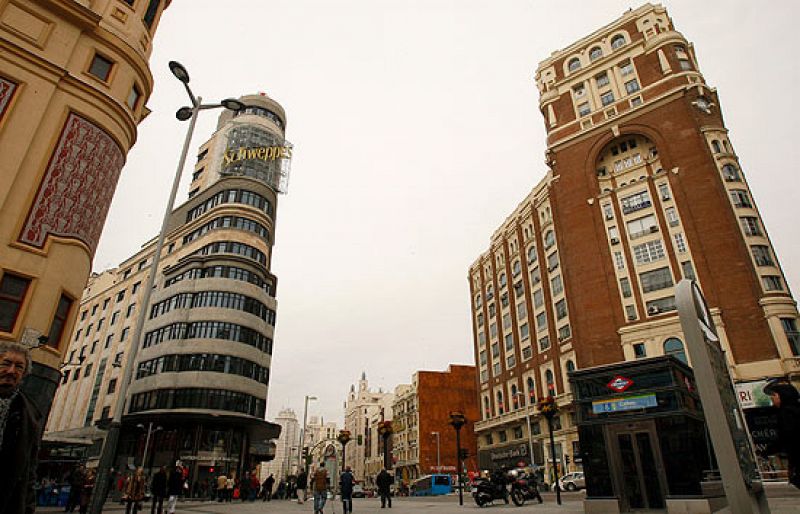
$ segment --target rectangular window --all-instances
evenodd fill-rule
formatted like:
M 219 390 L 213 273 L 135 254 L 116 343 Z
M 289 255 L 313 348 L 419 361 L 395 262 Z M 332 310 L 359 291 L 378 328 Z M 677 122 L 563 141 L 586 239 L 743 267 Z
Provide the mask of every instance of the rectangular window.
M 505 314 L 502 319 L 503 321 L 503 329 L 507 329 L 511 327 L 511 319 L 510 314 Z
M 603 106 L 607 106 L 613 104 L 615 100 L 613 93 L 614 92 L 608 91 L 601 95 L 601 101 Z
M 130 318 L 133 313 L 135 310 L 136 305 L 134 302 L 127 307 L 126 314 L 126 318 Z
M 107 390 L 107 394 L 111 394 L 115 393 L 117 381 L 116 377 L 115 379 L 111 379 L 108 383 Z
M 137 85 L 135 83 L 131 88 L 127 100 L 127 105 L 131 110 L 135 110 L 138 103 L 139 98 L 141 97 L 141 93 Z
M 136 294 L 139 289 L 141 286 L 141 281 L 134 283 L 133 285 L 131 294 Z
M 668 184 L 666 183 L 662 183 L 658 185 L 659 194 L 662 200 L 670 200 L 671 196 Z
M 93 58 L 89 69 L 89 73 L 104 82 L 108 82 L 113 65 L 113 61 L 101 55 L 96 53 Z
M 535 284 L 541 281 L 541 276 L 540 271 L 538 266 L 532 270 L 530 274 L 531 278 L 531 281 Z
M 0 281 L 0 331 L 7 332 L 13 332 L 14 328 L 28 289 L 30 284 L 30 280 L 25 278 L 5 272 Z
M 631 298 L 632 292 L 629 279 L 626 277 L 624 277 L 619 279 L 621 291 L 624 298 Z
M 559 252 L 555 251 L 554 252 L 549 255 L 548 255 L 547 259 L 548 263 L 548 271 L 552 271 L 558 267 L 559 263 L 558 257 L 558 253 Z
M 522 320 L 526 318 L 527 316 L 527 309 L 525 304 L 524 302 L 517 305 L 517 309 L 518 319 Z
M 108 349 L 113 341 L 113 334 L 111 334 L 107 336 L 104 344 L 104 349 Z
M 501 366 L 499 362 L 495 362 L 493 365 L 492 372 L 493 372 L 493 376 L 499 376 L 501 373 Z
M 64 384 L 69 380 L 69 378 L 71 370 L 68 369 L 63 372 L 63 375 L 61 383 Z
M 630 106 L 632 107 L 636 107 L 642 104 L 643 102 L 642 98 L 641 96 L 637 96 L 630 99 Z
M 596 83 L 598 88 L 604 87 L 608 85 L 609 85 L 610 82 L 607 73 L 603 72 L 595 77 Z
M 690 61 L 685 59 L 680 59 L 678 60 L 680 68 L 680 69 L 684 71 L 692 70 L 692 67 Z
M 623 63 L 619 65 L 621 75 L 626 76 L 632 73 L 633 73 L 634 69 L 631 61 L 627 61 Z
M 735 207 L 740 208 L 749 208 L 753 207 L 748 194 L 745 190 L 730 190 L 730 196 Z
M 634 355 L 636 359 L 639 359 L 644 358 L 647 356 L 645 344 L 643 343 L 634 343 L 633 345 Z
M 563 298 L 555 304 L 556 316 L 558 320 L 560 320 L 567 316 L 567 307 L 566 302 Z
M 546 313 L 541 313 L 536 316 L 536 323 L 537 329 L 538 331 L 542 331 L 546 329 L 547 327 Z
M 73 300 L 65 295 L 62 294 L 59 300 L 50 328 L 48 338 L 47 345 L 56 348 L 58 347 L 63 334 Z
M 110 322 L 110 326 L 113 326 L 117 321 L 119 317 L 120 311 L 115 311 L 112 315 Z
M 780 318 L 782 326 L 786 335 L 791 351 L 794 356 L 800 356 L 800 333 L 798 332 L 796 319 L 792 318 Z
M 524 287 L 522 281 L 520 281 L 515 284 L 514 285 L 514 289 L 516 297 L 517 298 L 521 298 L 524 294 Z
M 692 264 L 690 261 L 683 261 L 681 265 L 683 277 L 687 279 L 693 280 L 696 278 Z
M 654 215 L 648 215 L 641 218 L 638 218 L 627 222 L 627 230 L 630 239 L 635 239 L 658 231 L 657 221 Z
M 623 256 L 621 252 L 615 250 L 614 255 L 615 265 L 618 270 L 621 270 L 625 268 L 625 261 Z
M 545 336 L 539 339 L 539 347 L 540 351 L 544 351 L 550 348 L 550 343 L 549 336 Z
M 529 335 L 529 327 L 527 323 L 525 323 L 520 326 L 520 335 L 522 340 L 528 339 Z
M 559 341 L 563 341 L 571 337 L 571 328 L 569 324 L 563 326 L 558 329 L 558 333 Z
M 675 235 L 674 233 L 674 238 L 676 246 L 677 251 L 680 253 L 685 253 L 687 250 L 685 241 L 684 237 L 682 233 L 676 233 Z
M 603 212 L 606 220 L 611 220 L 614 218 L 613 209 L 612 205 L 610 204 L 604 204 L 602 207 Z
M 522 359 L 524 360 L 528 360 L 532 358 L 532 348 L 529 346 L 527 346 L 522 349 Z
M 540 307 L 542 306 L 544 301 L 543 296 L 543 291 L 542 289 L 538 289 L 534 291 L 533 295 L 533 299 L 535 307 Z
M 118 292 L 116 298 L 116 302 L 118 303 L 124 300 L 125 294 L 125 290 L 123 290 Z
M 512 334 L 509 334 L 505 335 L 505 347 L 506 351 L 514 350 L 513 349 L 514 343 Z
M 514 355 L 508 355 L 506 361 L 506 368 L 508 369 L 513 368 L 516 364 L 516 359 Z
M 578 105 L 578 112 L 580 117 L 583 117 L 588 115 L 591 113 L 591 109 L 588 102 L 584 102 Z
M 639 82 L 635 79 L 632 80 L 625 83 L 625 87 L 628 94 L 631 94 L 636 92 L 640 90 Z
M 563 285 L 561 275 L 557 275 L 551 279 L 552 295 L 555 296 L 563 292 Z
M 479 313 L 477 316 L 477 324 L 479 327 L 484 325 L 484 317 L 482 313 Z
M 779 291 L 783 289 L 782 284 L 781 278 L 778 276 L 768 275 L 762 277 L 762 282 L 766 291 Z
M 761 236 L 762 234 L 758 220 L 756 217 L 751 217 L 747 216 L 740 218 L 740 222 L 745 235 L 750 236 Z
M 150 0 L 147 9 L 143 18 L 143 22 L 148 29 L 151 29 L 156 17 L 159 8 L 160 0 Z
M 661 240 L 659 239 L 633 246 L 633 251 L 637 264 L 643 264 L 659 260 L 665 258 L 664 248 Z
M 490 337 L 494 338 L 495 337 L 497 336 L 497 328 L 496 323 L 491 323 L 489 329 L 490 327 Z
M 676 211 L 674 207 L 668 207 L 665 211 L 666 218 L 670 226 L 676 226 L 679 224 L 679 220 Z
M 752 245 L 751 248 L 752 254 L 757 266 L 774 266 L 774 261 L 771 254 L 769 247 L 765 245 Z
M 672 311 L 676 310 L 675 302 L 675 298 L 672 296 L 668 297 L 650 301 L 647 302 L 646 305 L 648 315 L 654 315 L 665 312 Z
M 664 267 L 639 274 L 643 292 L 649 292 L 664 289 L 673 286 L 673 282 L 671 273 L 669 267 Z
M 498 343 L 493 343 L 491 346 L 492 357 L 495 359 L 499 356 L 500 352 L 500 348 Z
M 129 332 L 129 328 L 125 327 L 121 333 L 120 342 L 125 341 Z
M 641 192 L 622 198 L 621 203 L 622 209 L 625 214 L 628 214 L 651 206 L 652 204 L 647 191 L 641 191 Z
M 487 382 L 488 380 L 488 372 L 485 370 L 481 370 L 480 373 L 480 379 L 481 383 Z
M 637 318 L 637 314 L 635 306 L 631 305 L 626 305 L 625 307 L 627 319 L 630 321 L 636 320 Z
M 479 361 L 482 366 L 486 365 L 488 361 L 487 353 L 486 350 L 481 350 L 479 354 Z

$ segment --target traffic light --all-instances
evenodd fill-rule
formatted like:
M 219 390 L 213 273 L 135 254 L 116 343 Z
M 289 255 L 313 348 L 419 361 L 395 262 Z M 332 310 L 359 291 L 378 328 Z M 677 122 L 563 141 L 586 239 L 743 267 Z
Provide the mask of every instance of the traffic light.
M 565 462 L 568 466 L 570 463 L 570 455 L 566 454 L 565 453 L 564 459 L 565 457 Z
M 469 453 L 468 449 L 464 448 L 461 448 L 459 451 L 459 458 L 463 460 L 468 458 L 469 457 Z

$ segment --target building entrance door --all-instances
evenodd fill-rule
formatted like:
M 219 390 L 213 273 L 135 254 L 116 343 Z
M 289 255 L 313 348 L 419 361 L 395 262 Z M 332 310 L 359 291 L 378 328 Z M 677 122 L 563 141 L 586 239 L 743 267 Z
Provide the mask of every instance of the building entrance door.
M 655 428 L 652 423 L 637 423 L 617 428 L 613 427 L 611 431 L 612 444 L 615 448 L 617 457 L 615 465 L 618 470 L 615 474 L 619 479 L 618 483 L 622 510 L 664 508 L 664 480 Z

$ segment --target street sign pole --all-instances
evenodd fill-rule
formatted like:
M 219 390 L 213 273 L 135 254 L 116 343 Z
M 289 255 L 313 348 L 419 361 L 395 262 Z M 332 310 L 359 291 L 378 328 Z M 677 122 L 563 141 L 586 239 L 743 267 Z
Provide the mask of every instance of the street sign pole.
M 710 312 L 697 284 L 693 280 L 684 279 L 676 287 L 676 300 L 679 316 L 702 404 L 705 419 L 715 452 L 725 494 L 731 514 L 769 514 L 769 509 L 757 471 L 752 446 L 749 440 L 722 349 Z

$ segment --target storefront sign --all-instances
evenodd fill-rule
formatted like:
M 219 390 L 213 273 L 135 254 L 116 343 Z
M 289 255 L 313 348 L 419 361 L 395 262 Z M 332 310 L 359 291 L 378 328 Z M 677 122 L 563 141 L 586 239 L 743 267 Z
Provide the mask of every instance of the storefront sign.
M 621 412 L 626 411 L 644 409 L 657 406 L 656 394 L 646 394 L 644 395 L 632 396 L 621 398 L 617 398 L 592 402 L 593 414 L 599 414 Z
M 523 444 L 512 447 L 494 451 L 489 451 L 489 457 L 493 462 L 510 459 L 515 459 L 519 457 L 526 457 L 528 454 L 528 446 Z
M 759 407 L 772 407 L 772 402 L 771 397 L 762 391 L 768 381 L 762 380 L 752 382 L 736 383 L 735 385 L 738 401 L 743 409 L 747 409 Z
M 273 146 L 265 147 L 264 146 L 251 148 L 245 147 L 240 147 L 237 149 L 227 149 L 223 155 L 223 168 L 235 162 L 242 160 L 256 160 L 269 161 L 281 159 L 290 159 L 292 154 L 292 148 L 288 146 Z

